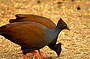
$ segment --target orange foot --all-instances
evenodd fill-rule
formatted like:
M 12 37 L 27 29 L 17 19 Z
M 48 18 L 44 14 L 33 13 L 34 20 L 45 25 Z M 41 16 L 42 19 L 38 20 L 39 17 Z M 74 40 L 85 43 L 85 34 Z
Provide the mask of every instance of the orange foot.
M 38 59 L 37 55 L 37 51 L 33 50 L 35 51 L 30 52 L 33 54 L 33 59 Z
M 37 51 L 35 50 L 29 53 L 32 54 L 33 54 L 33 59 L 38 59 L 37 55 Z M 28 59 L 28 56 L 23 54 L 24 55 L 20 55 L 24 57 L 24 59 Z M 24 50 L 19 50 L 22 51 Z
M 37 52 L 36 50 L 33 51 L 29 53 L 32 54 L 33 54 L 33 59 L 38 59 Z M 39 49 L 38 51 L 42 59 L 47 59 L 47 57 L 43 55 L 43 51 L 42 53 Z M 24 57 L 24 59 L 28 59 L 28 56 L 26 55 L 20 55 Z M 22 51 L 23 51 L 23 50 L 22 49 Z
M 28 56 L 23 54 L 24 55 L 20 55 L 23 56 L 24 59 L 28 59 Z
M 47 57 L 42 54 L 44 53 L 39 50 L 38 51 L 39 53 L 42 58 L 43 59 L 47 59 Z

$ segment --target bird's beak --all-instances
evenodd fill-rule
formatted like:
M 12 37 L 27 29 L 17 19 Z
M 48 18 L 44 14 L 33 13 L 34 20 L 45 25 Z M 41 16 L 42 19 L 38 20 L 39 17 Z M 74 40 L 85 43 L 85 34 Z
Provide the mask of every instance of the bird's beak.
M 58 58 L 60 54 L 61 53 L 57 53 Z

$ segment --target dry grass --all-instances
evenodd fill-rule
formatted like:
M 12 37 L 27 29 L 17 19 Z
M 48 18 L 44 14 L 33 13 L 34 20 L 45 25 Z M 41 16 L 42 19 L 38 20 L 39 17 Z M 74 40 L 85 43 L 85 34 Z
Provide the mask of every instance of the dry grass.
M 65 30 L 61 32 L 59 37 L 57 41 L 62 43 L 62 52 L 60 56 L 60 57 L 57 58 L 56 55 L 56 53 L 48 48 L 49 47 L 45 47 L 45 48 L 41 50 L 46 52 L 43 53 L 48 56 L 52 56 L 52 59 L 90 59 L 90 45 L 89 47 L 90 43 L 90 1 L 88 0 L 76 0 L 72 2 L 71 0 L 54 0 L 56 1 L 52 0 L 41 0 L 39 1 L 41 2 L 37 3 L 38 0 L 0 0 L 0 26 L 1 26 L 8 23 L 8 20 L 12 18 L 15 18 L 14 14 L 34 14 L 44 16 L 48 18 L 52 19 L 53 22 L 57 23 L 57 22 L 61 16 L 62 19 L 63 17 L 63 19 L 68 25 L 71 30 L 69 31 Z M 20 46 L 17 45 L 13 43 L 8 40 L 7 41 L 4 37 L 0 36 L 0 59 L 24 59 L 18 55 L 21 55 L 17 53 L 21 53 L 22 52 L 18 50 L 20 50 Z M 58 2 L 63 2 L 60 4 L 56 2 Z M 77 10 L 77 7 L 81 7 L 79 8 Z M 32 57 L 29 54 L 30 58 Z M 49 57 L 48 59 L 50 59 Z M 78 10 L 79 9 L 81 10 Z

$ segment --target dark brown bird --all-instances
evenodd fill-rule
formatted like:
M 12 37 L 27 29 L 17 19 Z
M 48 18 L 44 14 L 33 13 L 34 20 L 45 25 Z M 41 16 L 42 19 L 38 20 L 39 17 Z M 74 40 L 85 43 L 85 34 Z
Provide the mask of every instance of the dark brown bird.
M 23 54 L 24 54 L 34 51 L 32 50 L 37 50 L 45 46 L 50 44 L 53 40 L 55 40 L 61 30 L 66 29 L 68 29 L 67 24 L 61 19 L 60 19 L 55 29 L 49 29 L 45 26 L 39 23 L 31 22 L 20 22 L 8 24 L 4 26 L 0 27 L 0 34 L 6 38 L 17 44 L 21 45 L 22 46 Z M 58 53 L 59 49 L 58 51 L 55 52 Z M 54 49 L 56 50 L 55 47 Z M 58 46 L 57 44 L 56 46 Z M 39 42 L 36 42 L 37 41 Z
M 49 28 L 50 29 L 54 29 L 56 26 L 56 24 L 49 19 L 48 18 L 36 15 L 28 14 L 17 14 L 16 17 L 16 19 L 10 19 L 9 22 L 11 23 L 18 22 L 22 22 L 26 21 L 35 22 L 39 23 Z M 59 50 L 58 53 L 58 57 L 61 51 L 61 46 L 60 48 L 61 44 L 62 43 L 56 44 L 57 38 L 56 36 L 55 40 L 54 40 L 48 45 L 49 47 L 50 48 L 55 51 L 57 52 L 57 50 Z M 43 56 L 43 54 L 39 51 L 41 50 L 38 50 L 40 54 L 42 57 L 43 58 L 45 58 L 45 56 Z M 53 46 L 53 47 L 52 48 L 52 46 Z M 34 50 L 34 52 L 35 52 L 35 51 Z

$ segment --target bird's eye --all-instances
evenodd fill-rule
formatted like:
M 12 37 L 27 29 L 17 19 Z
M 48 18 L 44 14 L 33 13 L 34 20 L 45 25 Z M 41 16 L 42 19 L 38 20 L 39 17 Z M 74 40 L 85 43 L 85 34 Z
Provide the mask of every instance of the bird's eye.
M 66 27 L 68 25 L 63 25 Z

